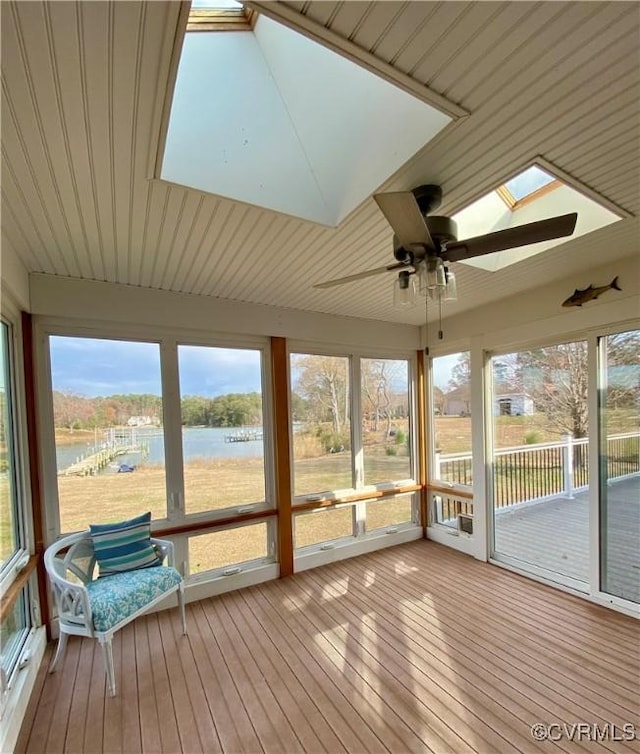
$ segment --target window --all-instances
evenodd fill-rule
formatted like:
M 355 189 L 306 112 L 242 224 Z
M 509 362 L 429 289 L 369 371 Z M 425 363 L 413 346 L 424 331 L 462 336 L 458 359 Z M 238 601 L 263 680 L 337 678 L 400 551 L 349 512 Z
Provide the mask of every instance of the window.
M 364 484 L 373 484 L 390 480 L 408 479 L 412 476 L 411 461 L 411 434 L 409 422 L 409 363 L 405 360 L 372 359 L 364 358 L 360 360 L 361 371 L 362 435 L 364 462 Z
M 406 530 L 414 525 L 416 502 L 413 495 L 392 495 L 389 491 L 413 483 L 413 436 L 410 416 L 411 374 L 409 359 L 378 358 L 355 355 L 322 355 L 297 352 L 290 355 L 294 498 L 294 506 L 305 506 L 294 514 L 294 547 L 297 552 L 303 549 L 326 550 L 362 541 L 371 533 L 378 536 L 386 530 L 401 527 Z M 368 500 L 364 497 L 372 487 L 383 491 L 384 499 Z M 333 507 L 326 505 L 327 501 L 336 501 Z
M 60 526 L 61 533 L 85 529 L 92 523 L 126 519 L 150 509 L 153 520 L 167 516 L 162 394 L 159 345 L 155 343 L 59 336 L 55 335 L 49 338 Z
M 17 409 L 14 367 L 15 363 L 12 336 L 13 332 L 8 322 L 2 321 L 0 331 L 1 335 L 0 352 L 0 554 L 0 572 L 3 596 L 13 583 L 22 563 L 26 563 L 28 554 L 23 526 L 23 491 L 20 481 L 19 456 L 17 452 L 18 442 L 16 431 L 16 417 Z M 0 626 L 0 679 L 2 692 L 6 691 L 17 668 L 20 655 L 29 635 L 31 620 L 28 608 L 29 590 L 28 585 L 20 592 L 11 609 L 4 617 Z
M 340 539 L 354 536 L 354 505 L 348 505 L 339 507 L 320 509 L 307 513 L 296 514 L 294 520 L 294 545 L 296 549 L 324 543 L 328 543 Z
M 472 485 L 471 424 L 471 387 L 470 354 L 467 350 L 454 354 L 433 358 L 432 363 L 432 418 L 434 455 L 431 466 L 431 477 L 434 482 L 438 480 L 461 485 Z
M 453 215 L 453 219 L 457 225 L 459 238 L 469 238 L 487 233 L 516 227 L 528 223 L 577 212 L 577 223 L 571 238 L 562 237 L 467 259 L 463 263 L 493 272 L 543 252 L 549 249 L 619 220 L 621 215 L 613 205 L 600 203 L 592 192 L 572 180 L 571 184 L 556 177 L 553 166 L 539 157 L 536 162 L 495 189 L 482 196 Z
M 17 478 L 12 391 L 12 378 L 10 356 L 10 331 L 7 323 L 1 322 L 0 407 L 0 561 L 3 566 L 9 562 L 20 548 L 20 515 L 17 490 Z
M 366 504 L 367 514 L 367 531 L 374 531 L 377 529 L 395 529 L 400 524 L 404 524 L 408 523 L 412 520 L 414 512 L 414 502 L 413 495 L 399 495 L 398 497 L 384 498 L 381 500 L 368 500 Z
M 367 531 L 371 531 L 390 528 L 395 529 L 399 525 L 411 522 L 414 514 L 414 500 L 413 495 L 402 495 L 391 498 L 384 498 L 380 500 L 372 500 L 366 502 L 366 527 Z
M 498 191 L 502 190 L 501 197 L 505 199 L 505 194 L 513 200 L 508 203 L 511 208 L 515 207 L 517 203 L 534 197 L 544 188 L 549 188 L 561 185 L 560 182 L 547 172 L 535 165 L 529 166 L 529 168 L 515 176 L 500 187 Z
M 183 461 L 185 492 L 185 512 L 189 514 L 237 506 L 243 506 L 265 502 L 264 426 L 262 392 L 262 353 L 258 350 L 179 345 L 178 350 L 180 381 Z
M 293 427 L 294 492 L 296 496 L 353 487 L 352 474 L 349 361 L 349 357 L 306 354 L 291 354 L 291 408 Z
M 28 589 L 24 589 L 14 604 L 13 608 L 4 618 L 0 624 L 0 676 L 2 689 L 6 689 L 11 681 L 11 677 L 16 667 L 30 628 L 29 613 L 27 609 L 27 599 Z
M 235 0 L 192 0 L 188 19 L 187 32 L 246 31 L 250 31 L 255 22 L 255 12 L 244 8 L 242 3 Z
M 224 569 L 230 575 L 241 570 L 241 565 L 255 560 L 273 559 L 273 554 L 269 545 L 269 524 L 262 522 L 189 537 L 189 574 L 193 575 L 207 571 Z

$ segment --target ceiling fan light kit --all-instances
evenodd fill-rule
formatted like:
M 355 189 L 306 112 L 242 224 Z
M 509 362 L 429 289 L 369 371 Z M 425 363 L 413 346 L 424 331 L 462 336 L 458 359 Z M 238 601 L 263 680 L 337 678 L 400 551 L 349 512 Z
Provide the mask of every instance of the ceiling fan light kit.
M 406 270 L 401 270 L 394 282 L 393 293 L 393 298 L 394 306 L 400 308 L 406 308 L 415 305 L 417 298 L 416 276 L 412 271 Z
M 394 305 L 404 307 L 416 304 L 418 291 L 438 302 L 457 300 L 457 288 L 455 276 L 448 263 L 459 262 L 483 255 L 566 236 L 573 235 L 577 219 L 577 212 L 525 224 L 458 241 L 456 221 L 448 217 L 430 214 L 441 204 L 442 192 L 439 186 L 429 184 L 420 186 L 411 191 L 376 194 L 373 198 L 393 229 L 393 252 L 397 263 L 318 284 L 314 287 L 327 288 L 390 271 L 398 271 L 394 284 Z

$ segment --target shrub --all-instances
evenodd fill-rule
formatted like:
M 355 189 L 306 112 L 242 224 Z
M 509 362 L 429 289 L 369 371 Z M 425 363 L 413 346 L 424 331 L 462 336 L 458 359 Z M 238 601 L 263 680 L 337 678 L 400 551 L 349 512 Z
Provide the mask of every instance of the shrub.
M 407 437 L 405 433 L 402 429 L 398 429 L 395 436 L 395 443 L 399 445 L 401 445 L 405 443 L 407 439 Z
M 348 435 L 343 433 L 338 433 L 331 431 L 322 431 L 318 433 L 318 438 L 326 452 L 331 453 L 341 452 L 349 449 L 350 445 L 350 439 Z
M 534 430 L 531 430 L 525 434 L 524 440 L 524 444 L 530 445 L 537 444 L 541 442 L 541 437 L 540 433 Z
M 396 456 L 397 454 L 397 450 L 395 446 L 386 446 L 385 451 L 387 456 Z

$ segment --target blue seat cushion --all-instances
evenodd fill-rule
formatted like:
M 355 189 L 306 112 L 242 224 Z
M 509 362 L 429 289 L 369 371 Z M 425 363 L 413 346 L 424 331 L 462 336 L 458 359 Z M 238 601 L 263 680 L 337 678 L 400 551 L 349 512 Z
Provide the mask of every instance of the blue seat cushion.
M 111 629 L 147 605 L 153 600 L 180 584 L 182 576 L 175 568 L 167 566 L 156 566 L 134 571 L 129 571 L 99 578 L 86 585 L 93 618 L 94 630 L 103 632 Z

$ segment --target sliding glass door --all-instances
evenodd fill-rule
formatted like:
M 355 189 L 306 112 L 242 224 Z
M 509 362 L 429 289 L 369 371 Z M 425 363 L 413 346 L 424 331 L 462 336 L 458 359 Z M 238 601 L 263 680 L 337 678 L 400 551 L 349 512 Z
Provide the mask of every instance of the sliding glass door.
M 493 501 L 493 557 L 542 576 L 587 591 L 589 577 L 588 412 L 587 393 L 588 381 L 587 342 L 582 340 L 547 347 L 496 355 L 491 358 L 491 400 L 492 450 L 490 484 Z
M 599 499 L 600 591 L 634 602 L 640 603 L 640 330 L 632 330 L 602 337 L 599 342 L 598 399 L 598 419 L 600 439 L 599 452 Z
M 492 502 L 492 557 L 533 574 L 586 592 L 602 594 L 640 604 L 640 330 L 634 329 L 593 338 L 593 353 L 585 340 L 495 355 L 490 358 L 491 458 L 489 484 Z

